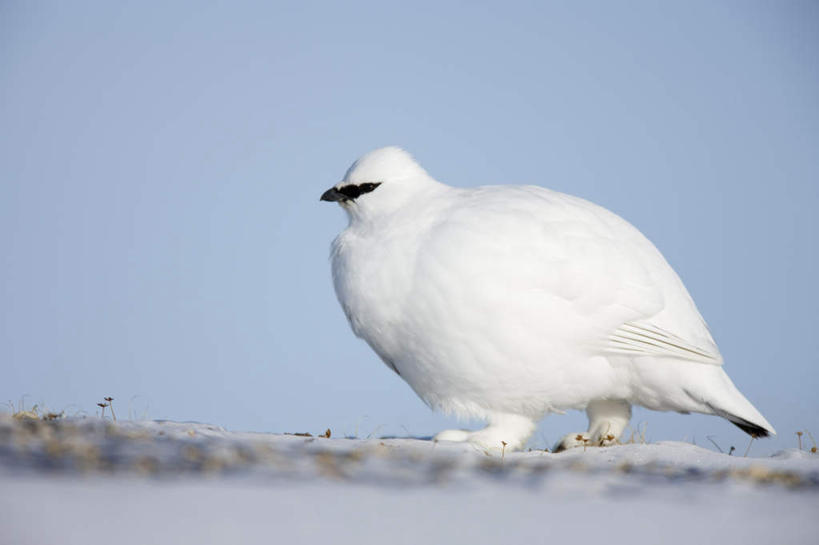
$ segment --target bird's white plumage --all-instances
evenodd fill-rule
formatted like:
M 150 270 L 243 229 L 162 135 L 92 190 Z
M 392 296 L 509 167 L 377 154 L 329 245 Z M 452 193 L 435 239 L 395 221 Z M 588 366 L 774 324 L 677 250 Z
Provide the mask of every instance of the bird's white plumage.
M 489 186 L 470 189 L 453 188 L 435 181 L 403 149 L 383 148 L 358 159 L 335 189 L 346 191 L 361 184 L 379 184 L 374 190 L 340 202 L 349 215 L 350 225 L 334 240 L 332 253 L 333 275 L 337 296 L 355 332 L 432 407 L 461 415 L 487 419 L 490 425 L 482 432 L 444 432 L 443 439 L 468 440 L 493 449 L 503 443 L 519 448 L 542 415 L 567 409 L 588 409 L 593 440 L 619 435 L 620 421 L 628 422 L 631 403 L 659 410 L 716 414 L 773 432 L 773 428 L 734 387 L 722 368 L 722 358 L 704 322 L 682 282 L 651 242 L 622 218 L 588 201 L 535 186 Z

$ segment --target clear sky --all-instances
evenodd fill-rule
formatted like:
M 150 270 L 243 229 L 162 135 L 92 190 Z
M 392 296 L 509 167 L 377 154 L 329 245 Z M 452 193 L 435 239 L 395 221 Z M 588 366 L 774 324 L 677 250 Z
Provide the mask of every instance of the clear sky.
M 328 244 L 347 222 L 340 208 L 317 200 L 358 155 L 376 147 L 398 144 L 413 153 L 434 177 L 456 186 L 507 183 L 539 184 L 590 199 L 624 216 L 653 240 L 685 281 L 722 350 L 730 377 L 781 433 L 779 438 L 754 447 L 760 453 L 796 444 L 794 432 L 806 428 L 819 437 L 819 292 L 817 288 L 819 176 L 819 3 L 815 2 L 465 2 L 222 2 L 4 2 L 0 11 L 0 399 L 95 415 L 95 402 L 111 394 L 120 415 L 212 422 L 237 430 L 319 432 L 330 426 L 335 434 L 431 434 L 455 422 L 433 413 L 351 333 L 332 291 Z M 744 435 L 722 419 L 639 411 L 632 424 L 646 423 L 649 439 L 694 439 L 745 448 Z M 586 426 L 581 413 L 546 418 L 531 444 L 543 446 Z

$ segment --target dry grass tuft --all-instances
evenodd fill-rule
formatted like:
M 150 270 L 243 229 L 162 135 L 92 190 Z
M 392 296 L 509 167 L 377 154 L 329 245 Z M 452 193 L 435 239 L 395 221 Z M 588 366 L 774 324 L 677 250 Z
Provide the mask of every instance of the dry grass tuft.
M 811 453 L 816 454 L 817 452 L 817 445 L 815 440 L 809 430 L 805 430 L 803 431 L 799 431 L 795 432 L 797 436 L 798 448 L 800 451 L 803 450 L 802 437 L 805 433 L 809 437 L 813 445 L 809 450 Z
M 16 408 L 12 401 L 10 401 L 6 404 L 10 407 L 10 412 L 13 418 L 20 420 L 38 420 L 51 421 L 60 419 L 65 416 L 64 411 L 58 412 L 51 411 L 47 409 L 42 409 L 36 404 L 29 409 L 25 408 L 24 398 L 21 398 Z
M 817 445 L 815 440 L 811 433 L 807 430 L 805 430 L 805 432 L 811 440 L 813 444 L 812 448 L 810 450 L 811 453 L 816 454 L 817 452 Z

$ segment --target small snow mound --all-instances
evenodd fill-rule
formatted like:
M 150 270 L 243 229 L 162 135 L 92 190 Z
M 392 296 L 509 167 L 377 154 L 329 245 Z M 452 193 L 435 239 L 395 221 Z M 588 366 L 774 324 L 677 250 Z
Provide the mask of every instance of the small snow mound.
M 778 451 L 771 456 L 772 459 L 783 460 L 813 460 L 819 463 L 819 455 L 818 455 L 809 451 L 793 448 Z

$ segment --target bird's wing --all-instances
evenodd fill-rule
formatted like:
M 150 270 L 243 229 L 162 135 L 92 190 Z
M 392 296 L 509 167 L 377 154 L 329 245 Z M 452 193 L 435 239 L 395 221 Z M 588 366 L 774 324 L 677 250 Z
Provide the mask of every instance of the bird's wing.
M 595 213 L 585 221 L 598 236 L 593 237 L 596 254 L 605 256 L 605 266 L 591 269 L 595 272 L 589 280 L 587 289 L 601 286 L 612 291 L 612 298 L 600 306 L 598 316 L 619 316 L 621 321 L 615 321 L 605 341 L 605 352 L 635 356 L 662 356 L 721 366 L 723 360 L 705 322 L 680 278 L 653 244 L 633 226 L 615 214 L 591 203 L 575 200 L 574 205 Z M 587 266 L 590 260 L 586 259 L 580 263 Z
M 504 193 L 507 200 L 523 195 L 520 199 L 536 206 L 532 215 L 540 218 L 543 232 L 549 238 L 540 238 L 541 243 L 526 253 L 545 265 L 539 278 L 548 292 L 569 302 L 569 313 L 579 319 L 572 320 L 566 315 L 566 322 L 581 329 L 586 329 L 604 353 L 615 353 L 633 356 L 662 356 L 721 366 L 723 360 L 704 321 L 679 277 L 652 243 L 633 226 L 612 212 L 582 199 L 538 188 L 521 187 Z M 527 211 L 523 204 L 518 204 L 517 217 Z

